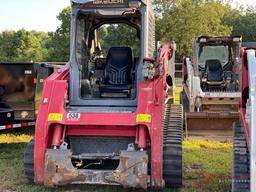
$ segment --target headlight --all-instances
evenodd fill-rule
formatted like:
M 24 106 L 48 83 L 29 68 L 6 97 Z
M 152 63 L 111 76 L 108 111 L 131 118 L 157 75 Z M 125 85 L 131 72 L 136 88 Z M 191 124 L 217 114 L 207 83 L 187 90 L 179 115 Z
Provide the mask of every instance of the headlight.
M 137 0 L 133 0 L 129 1 L 129 7 L 133 9 L 136 9 L 140 7 L 141 3 Z
M 233 42 L 241 42 L 241 38 L 239 37 L 234 37 L 233 40 Z
M 207 41 L 207 39 L 205 38 L 200 38 L 199 42 L 200 41 L 202 43 L 206 43 Z

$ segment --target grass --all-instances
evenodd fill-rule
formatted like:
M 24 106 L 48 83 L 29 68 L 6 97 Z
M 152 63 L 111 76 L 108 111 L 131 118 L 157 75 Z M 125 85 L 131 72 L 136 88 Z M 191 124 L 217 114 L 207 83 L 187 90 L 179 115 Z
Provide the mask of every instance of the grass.
M 197 140 L 189 141 L 185 140 L 183 146 L 183 163 L 184 171 L 183 180 L 184 186 L 180 189 L 175 190 L 169 189 L 163 190 L 166 192 L 225 192 L 231 191 L 231 168 L 232 158 L 231 153 L 232 149 L 232 145 L 228 143 L 210 142 Z M 0 192 L 50 192 L 59 191 L 78 192 L 82 191 L 95 192 L 121 192 L 132 191 L 130 190 L 126 190 L 120 187 L 76 186 L 68 186 L 64 188 L 48 189 L 41 186 L 29 185 L 24 178 L 23 173 L 23 157 L 24 149 L 27 143 L 32 138 L 34 133 L 33 128 L 22 128 L 17 130 L 1 131 L 0 134 Z M 182 89 L 178 86 L 175 96 L 176 101 L 179 102 L 179 93 Z M 39 99 L 37 99 L 38 104 Z
M 186 188 L 190 189 L 187 191 L 203 191 L 221 191 L 226 192 L 231 190 L 231 175 L 232 157 L 231 153 L 232 149 L 232 145 L 230 143 L 210 142 L 197 140 L 189 141 L 185 140 L 183 146 L 184 175 L 185 187 L 184 192 Z
M 205 192 L 209 191 L 224 192 L 230 191 L 231 187 L 231 182 L 230 178 L 231 172 L 231 155 L 232 145 L 228 143 L 212 142 L 202 141 L 198 140 L 190 141 L 185 140 L 183 148 L 184 176 L 184 185 L 182 189 L 178 190 L 174 190 L 168 189 L 163 191 L 170 192 L 174 191 L 187 192 Z M 131 190 L 126 190 L 119 187 L 75 186 L 69 186 L 65 188 L 47 189 L 41 186 L 29 185 L 24 178 L 23 173 L 23 154 L 26 144 L 33 136 L 33 128 L 24 128 L 15 130 L 6 131 L 0 132 L 0 192 L 43 192 L 64 191 L 77 192 L 81 191 L 100 192 L 118 192 L 129 191 Z

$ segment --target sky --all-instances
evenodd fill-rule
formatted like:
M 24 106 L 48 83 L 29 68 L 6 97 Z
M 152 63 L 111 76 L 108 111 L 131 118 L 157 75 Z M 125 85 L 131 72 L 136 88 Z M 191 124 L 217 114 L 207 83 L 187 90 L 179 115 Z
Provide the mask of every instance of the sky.
M 0 0 L 0 32 L 4 30 L 18 30 L 23 28 L 27 30 L 31 30 L 44 31 L 46 32 L 51 31 L 56 31 L 57 26 L 61 25 L 56 16 L 60 13 L 62 9 L 70 5 L 70 0 Z M 244 5 L 248 4 L 249 5 L 256 5 L 256 0 L 234 0 L 233 7 L 236 7 L 237 2 Z
M 235 7 L 239 4 L 241 4 L 245 6 L 247 5 L 252 6 L 256 6 L 256 0 L 233 0 L 232 7 Z
M 56 31 L 57 26 L 61 25 L 56 16 L 60 13 L 62 9 L 70 5 L 70 0 L 0 0 L 0 32 L 7 29 L 14 30 L 18 30 L 24 28 L 27 30 L 48 31 Z

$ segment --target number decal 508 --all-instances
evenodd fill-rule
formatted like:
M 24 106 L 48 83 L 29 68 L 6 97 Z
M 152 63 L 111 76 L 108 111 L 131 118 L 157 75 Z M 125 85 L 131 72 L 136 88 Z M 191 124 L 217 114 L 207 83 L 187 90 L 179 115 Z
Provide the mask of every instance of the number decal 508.
M 80 113 L 68 113 L 67 115 L 67 119 L 73 120 L 77 120 L 80 119 Z

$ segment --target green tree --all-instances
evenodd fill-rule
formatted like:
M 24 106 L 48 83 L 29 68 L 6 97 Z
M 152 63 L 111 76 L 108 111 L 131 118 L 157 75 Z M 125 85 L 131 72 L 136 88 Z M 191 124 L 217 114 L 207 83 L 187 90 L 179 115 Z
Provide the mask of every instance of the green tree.
M 245 9 L 242 7 L 238 8 L 240 9 L 235 9 L 233 10 L 227 14 L 226 15 L 224 22 L 228 25 L 232 26 L 232 35 L 242 35 L 243 39 L 243 41 L 256 41 L 256 17 L 256 9 L 254 8 L 249 8 Z
M 50 61 L 67 61 L 69 60 L 70 52 L 70 32 L 71 12 L 71 8 L 69 7 L 65 8 L 64 8 L 60 14 L 57 17 L 61 24 L 54 33 L 50 33 L 51 42 L 48 42 L 49 50 L 49 54 L 47 60 Z
M 175 41 L 178 46 L 178 58 L 181 58 L 182 55 L 187 55 L 192 54 L 192 45 L 195 38 L 202 35 L 231 35 L 231 27 L 223 23 L 223 19 L 226 12 L 230 11 L 231 8 L 227 5 L 216 1 L 192 0 L 187 0 L 171 1 L 161 0 L 161 5 L 155 4 L 156 9 L 160 10 L 160 14 L 158 16 L 156 26 L 156 36 L 158 40 L 165 41 Z
M 15 33 L 15 31 L 3 31 L 0 35 L 0 61 L 4 62 L 7 61 L 8 61 L 9 58 L 14 55 L 15 50 L 12 48 L 14 47 L 13 44 L 13 40 Z
M 166 41 L 175 41 L 178 47 L 177 58 L 180 58 L 184 55 L 188 55 L 192 54 L 192 45 L 195 38 L 202 35 L 242 35 L 244 41 L 256 41 L 256 8 L 244 8 L 232 9 L 228 4 L 230 0 L 154 0 L 154 7 L 156 14 L 156 36 L 157 40 Z M 70 54 L 70 30 L 71 8 L 67 7 L 61 11 L 57 17 L 61 23 L 55 32 L 48 33 L 32 31 L 27 31 L 23 29 L 16 31 L 7 30 L 0 33 L 0 61 L 4 62 L 21 61 L 68 61 Z M 133 47 L 135 55 L 139 55 L 140 48 L 138 39 L 136 35 L 136 31 L 125 25 L 104 25 L 99 31 L 101 45 L 103 50 L 107 51 L 110 46 L 126 45 Z
M 105 51 L 105 55 L 106 53 L 110 47 L 119 46 L 129 46 L 133 48 L 134 55 L 138 57 L 140 53 L 139 40 L 137 36 L 137 30 L 125 24 L 117 24 L 119 25 L 111 24 L 113 25 L 103 26 L 101 27 L 99 31 L 100 41 L 102 49 Z
M 48 54 L 47 48 L 45 47 L 45 43 L 48 39 L 49 37 L 47 33 L 32 31 L 27 31 L 24 29 L 22 29 L 16 32 L 14 31 L 3 31 L 0 35 L 0 61 L 5 62 L 10 62 L 39 61 L 43 61 L 46 57 Z

